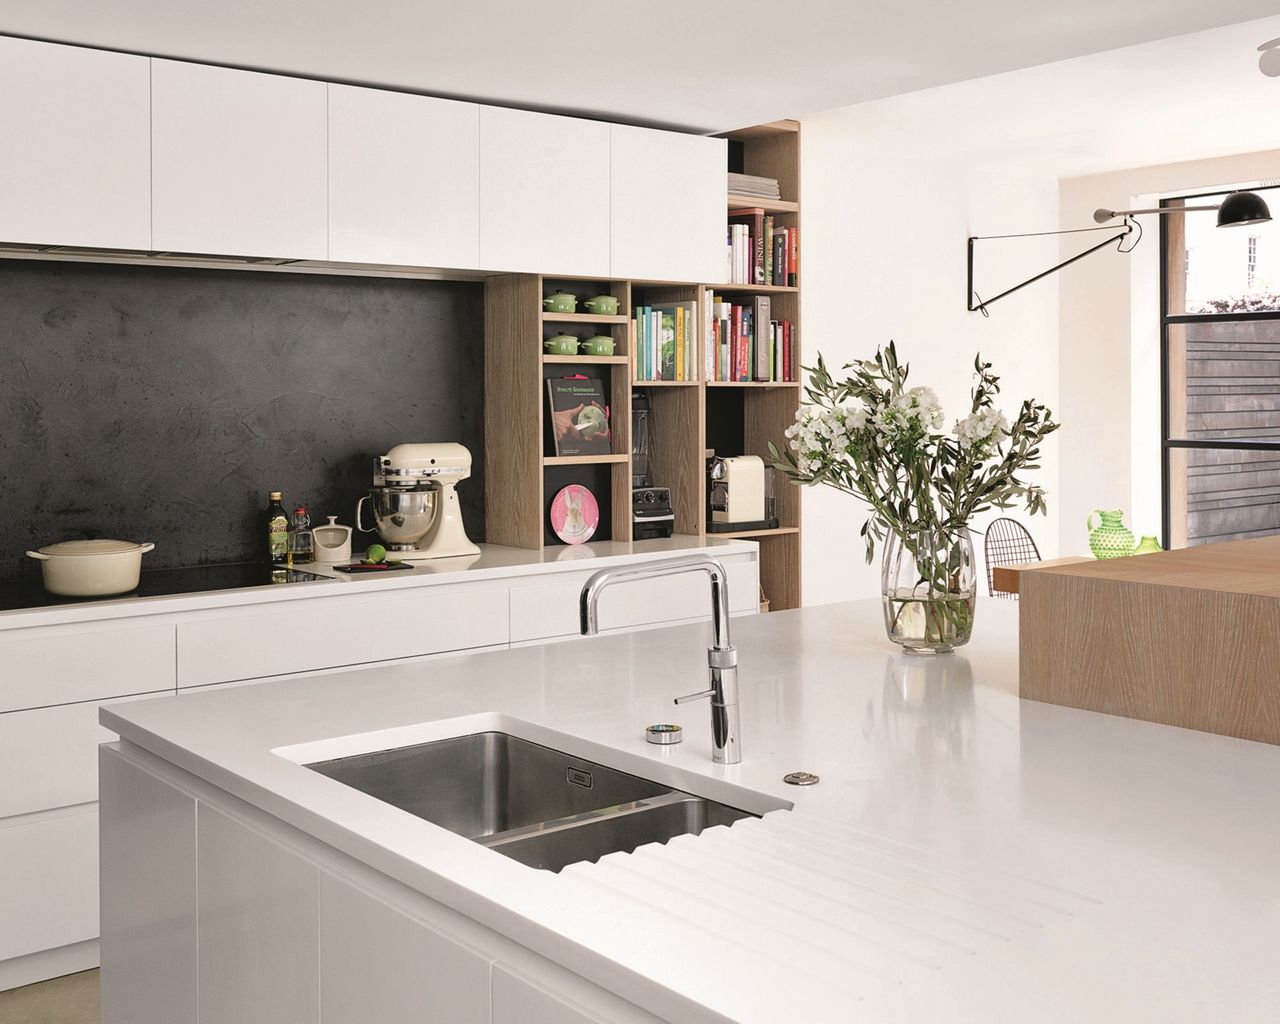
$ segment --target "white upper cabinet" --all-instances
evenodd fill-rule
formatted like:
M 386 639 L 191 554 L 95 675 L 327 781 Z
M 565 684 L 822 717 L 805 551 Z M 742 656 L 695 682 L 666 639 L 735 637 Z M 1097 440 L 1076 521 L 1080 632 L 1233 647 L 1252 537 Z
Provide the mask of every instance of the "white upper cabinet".
M 49 244 L 124 249 L 150 249 L 149 59 L 141 57 L 0 36 L 0 204 L 0 242 Z
M 466 269 L 479 268 L 479 109 L 478 105 L 407 94 L 331 84 L 329 88 L 329 257 L 332 261 Z
M 608 123 L 493 107 L 480 108 L 480 264 L 485 270 L 608 277 L 610 273 L 609 213 L 610 191 L 609 127 Z
M 716 283 L 724 278 L 727 175 L 727 141 L 621 125 L 611 125 L 611 272 L 614 277 Z
M 327 83 L 158 59 L 152 62 L 153 249 L 185 252 L 319 260 L 327 259 Z

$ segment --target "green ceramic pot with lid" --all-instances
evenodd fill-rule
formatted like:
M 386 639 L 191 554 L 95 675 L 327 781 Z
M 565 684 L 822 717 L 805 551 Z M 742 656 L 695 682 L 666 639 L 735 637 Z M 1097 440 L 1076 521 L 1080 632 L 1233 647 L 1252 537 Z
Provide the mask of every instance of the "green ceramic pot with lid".
M 615 342 L 613 338 L 605 335 L 597 335 L 582 341 L 582 353 L 593 356 L 609 356 L 614 354 Z
M 544 342 L 544 348 L 548 354 L 557 355 L 573 355 L 578 353 L 579 339 L 575 336 L 561 333 L 548 338 Z
M 1107 559 L 1127 556 L 1133 554 L 1135 545 L 1134 537 L 1130 530 L 1123 525 L 1123 510 L 1094 510 L 1087 519 L 1090 549 L 1096 559 Z M 1098 517 L 1098 525 L 1094 525 L 1094 516 Z
M 601 315 L 616 315 L 619 307 L 619 301 L 616 297 L 608 295 L 601 295 L 585 300 L 583 304 L 585 309 L 592 314 Z
M 575 295 L 565 292 L 556 292 L 543 299 L 544 310 L 548 312 L 565 313 L 572 313 L 576 311 L 577 305 L 577 299 Z

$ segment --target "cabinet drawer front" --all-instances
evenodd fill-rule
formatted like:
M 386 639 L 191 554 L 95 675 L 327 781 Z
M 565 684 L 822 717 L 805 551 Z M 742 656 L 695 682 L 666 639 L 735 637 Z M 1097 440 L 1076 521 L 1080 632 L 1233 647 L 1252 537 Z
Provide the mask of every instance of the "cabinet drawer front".
M 153 249 L 188 252 L 327 260 L 327 85 L 322 82 L 163 59 L 152 60 L 152 211 Z
M 3 669 L 3 681 L 0 685 L 0 713 L 25 709 L 173 689 L 175 684 L 175 631 L 173 625 L 135 629 L 112 628 L 95 632 L 66 633 L 47 629 L 23 631 L 0 638 L 0 665 Z
M 508 643 L 507 591 L 503 588 L 445 586 L 377 595 L 355 595 L 298 602 L 290 609 L 180 622 L 178 628 L 178 686 L 185 687 L 325 669 Z
M 96 938 L 98 934 L 98 813 L 92 805 L 60 816 L 33 821 L 13 822 L 0 821 L 0 876 L 0 961 Z
M 0 162 L 0 239 L 6 242 L 135 249 L 150 249 L 150 61 L 145 57 L 0 36 L 0 133 L 7 158 Z
M 708 578 L 704 573 L 686 573 L 681 575 L 634 581 L 611 589 L 599 603 L 601 630 L 625 628 L 711 616 Z M 591 574 L 585 572 L 561 575 L 551 582 L 516 586 L 511 589 L 511 638 L 513 643 L 552 637 L 576 635 L 580 632 L 579 599 L 582 587 Z M 731 612 L 746 612 L 758 607 L 758 577 L 755 560 L 740 555 L 737 560 L 722 558 L 728 575 Z
M 97 724 L 101 704 L 115 701 L 103 701 L 74 704 L 16 712 L 0 715 L 0 819 L 13 816 L 96 801 L 98 788 L 98 744 L 116 739 L 115 734 Z

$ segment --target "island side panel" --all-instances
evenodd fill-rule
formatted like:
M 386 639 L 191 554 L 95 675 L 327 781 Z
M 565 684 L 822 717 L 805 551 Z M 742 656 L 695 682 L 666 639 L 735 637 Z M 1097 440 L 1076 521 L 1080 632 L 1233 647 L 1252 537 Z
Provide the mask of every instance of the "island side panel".
M 1059 572 L 1028 571 L 1020 578 L 1020 696 L 1028 699 L 1280 745 L 1280 688 L 1275 667 L 1280 663 L 1280 600 L 1264 596 L 1099 579 Z

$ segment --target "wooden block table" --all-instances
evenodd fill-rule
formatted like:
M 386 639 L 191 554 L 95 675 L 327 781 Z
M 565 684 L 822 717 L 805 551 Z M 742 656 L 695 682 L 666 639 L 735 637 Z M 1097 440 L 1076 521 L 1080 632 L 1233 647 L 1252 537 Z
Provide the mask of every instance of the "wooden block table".
M 1015 576 L 1020 599 L 1020 695 L 1025 698 L 1280 745 L 1280 536 L 1101 561 L 1083 561 L 1022 567 Z

